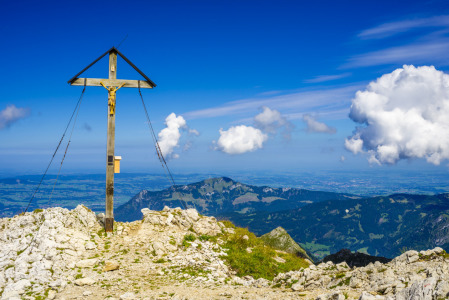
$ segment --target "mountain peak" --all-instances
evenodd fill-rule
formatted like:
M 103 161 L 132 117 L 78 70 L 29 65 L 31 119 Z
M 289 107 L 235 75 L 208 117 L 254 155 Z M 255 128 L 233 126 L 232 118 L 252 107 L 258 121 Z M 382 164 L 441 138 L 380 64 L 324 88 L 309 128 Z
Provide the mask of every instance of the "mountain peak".
M 290 253 L 294 254 L 307 259 L 312 260 L 308 255 L 304 249 L 297 243 L 292 238 L 285 229 L 279 226 L 270 232 L 265 234 L 261 236 L 261 239 L 267 244 L 277 249 Z

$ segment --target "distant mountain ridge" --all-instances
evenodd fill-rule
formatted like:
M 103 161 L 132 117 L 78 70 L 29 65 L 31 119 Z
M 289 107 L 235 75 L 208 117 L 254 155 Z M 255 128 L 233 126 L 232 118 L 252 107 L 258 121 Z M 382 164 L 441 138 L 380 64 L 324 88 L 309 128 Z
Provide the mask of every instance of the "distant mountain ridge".
M 388 196 L 337 201 L 327 201 L 315 203 L 295 209 L 273 212 L 255 212 L 247 215 L 232 213 L 223 214 L 222 217 L 228 218 L 239 226 L 246 226 L 257 234 L 263 234 L 281 225 L 303 248 L 320 258 L 344 248 L 377 256 L 393 257 L 408 249 L 420 250 L 438 246 L 449 250 L 449 194 L 422 195 L 396 194 Z
M 335 253 L 344 248 L 376 256 L 393 257 L 408 249 L 422 250 L 439 246 L 449 250 L 449 194 L 424 195 L 395 194 L 388 196 L 362 198 L 351 195 L 290 188 L 273 188 L 265 186 L 260 187 L 239 183 L 225 177 L 203 180 L 199 182 L 155 192 L 143 190 L 129 201 L 116 209 L 115 218 L 119 221 L 131 221 L 143 218 L 140 209 L 148 207 L 153 210 L 162 210 L 164 206 L 175 207 L 182 207 L 181 197 L 190 207 L 194 206 L 202 214 L 215 216 L 220 219 L 228 219 L 242 227 L 247 227 L 258 235 L 266 234 L 279 226 L 283 227 L 291 237 L 316 258 L 321 259 L 331 253 Z
M 333 200 L 341 200 L 359 197 L 348 194 L 314 191 L 292 188 L 274 188 L 266 186 L 258 186 L 248 185 L 234 181 L 227 177 L 216 178 L 208 179 L 195 183 L 173 187 L 160 191 L 151 191 L 143 190 L 126 203 L 118 207 L 115 212 L 115 218 L 119 221 L 134 221 L 142 218 L 141 209 L 148 207 L 153 210 L 162 210 L 164 206 L 175 207 L 177 206 L 182 207 L 185 201 L 189 207 L 194 206 L 200 213 L 210 215 L 216 215 L 229 212 L 249 213 L 257 211 L 278 211 L 297 208 L 320 201 Z

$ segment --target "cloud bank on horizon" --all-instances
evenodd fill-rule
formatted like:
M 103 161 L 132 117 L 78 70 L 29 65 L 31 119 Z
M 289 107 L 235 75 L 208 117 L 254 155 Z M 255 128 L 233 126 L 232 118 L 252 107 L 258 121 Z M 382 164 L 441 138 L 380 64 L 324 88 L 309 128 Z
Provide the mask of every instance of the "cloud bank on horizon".
M 362 153 L 368 154 L 369 163 L 384 164 L 394 164 L 403 159 L 423 158 L 435 165 L 439 165 L 441 161 L 449 159 L 449 117 L 449 75 L 437 70 L 432 66 L 415 67 L 411 65 L 405 65 L 391 73 L 386 74 L 369 84 L 365 90 L 357 92 L 350 109 L 350 119 L 362 125 L 357 127 L 352 135 L 345 140 L 345 148 L 355 154 Z
M 1 111 L 0 112 L 0 130 L 6 128 L 10 127 L 12 124 L 26 117 L 30 114 L 30 110 L 27 108 L 19 108 L 14 105 L 8 105 L 6 108 Z

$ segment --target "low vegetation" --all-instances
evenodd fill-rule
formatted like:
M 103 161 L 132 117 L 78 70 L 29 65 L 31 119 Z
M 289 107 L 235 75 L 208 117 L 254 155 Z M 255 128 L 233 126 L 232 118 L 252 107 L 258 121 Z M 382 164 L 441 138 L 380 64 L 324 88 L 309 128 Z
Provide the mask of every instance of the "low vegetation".
M 227 251 L 227 256 L 222 257 L 233 270 L 237 272 L 237 276 L 243 276 L 250 275 L 256 279 L 261 278 L 272 280 L 278 273 L 287 272 L 293 270 L 297 270 L 310 266 L 304 259 L 288 253 L 277 251 L 270 246 L 265 244 L 262 240 L 246 229 L 242 228 L 236 228 L 235 233 L 228 236 L 226 242 L 222 245 Z M 281 259 L 275 260 L 274 257 L 278 257 Z

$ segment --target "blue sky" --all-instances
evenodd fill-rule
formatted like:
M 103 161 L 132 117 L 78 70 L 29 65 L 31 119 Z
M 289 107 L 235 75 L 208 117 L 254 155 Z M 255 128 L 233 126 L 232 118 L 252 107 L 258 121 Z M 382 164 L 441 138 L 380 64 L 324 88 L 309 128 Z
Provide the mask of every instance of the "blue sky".
M 2 43 L 0 50 L 0 162 L 3 173 L 39 173 L 44 170 L 59 140 L 83 87 L 67 85 L 67 80 L 111 47 L 116 46 L 127 36 L 119 49 L 158 85 L 154 90 L 142 90 L 157 135 L 167 127 L 166 118 L 173 112 L 178 123 L 159 137 L 166 140 L 169 163 L 174 172 L 210 172 L 267 171 L 275 173 L 317 170 L 371 170 L 410 169 L 447 170 L 447 141 L 435 142 L 448 123 L 433 120 L 422 136 L 433 136 L 433 141 L 411 139 L 408 123 L 380 125 L 385 108 L 374 108 L 377 116 L 367 115 L 364 107 L 349 114 L 353 98 L 367 104 L 368 99 L 356 96 L 356 91 L 365 91 L 369 83 L 406 65 L 435 67 L 436 71 L 404 70 L 405 75 L 395 81 L 407 86 L 416 74 L 430 91 L 420 96 L 418 103 L 448 104 L 444 80 L 439 87 L 429 87 L 436 72 L 449 72 L 449 4 L 445 1 L 210 1 L 80 1 L 76 3 L 61 1 L 1 1 L 0 32 Z M 64 168 L 68 172 L 103 172 L 105 162 L 107 92 L 101 87 L 87 87 Z M 136 89 L 122 89 L 117 93 L 116 154 L 122 155 L 122 172 L 156 172 L 160 169 Z M 139 75 L 122 61 L 118 61 L 118 79 L 140 79 Z M 408 100 L 406 90 L 400 96 L 386 91 L 393 109 L 403 109 Z M 89 77 L 107 77 L 107 58 L 85 73 Z M 388 132 L 397 127 L 403 128 L 396 140 Z M 375 95 L 384 95 L 382 88 L 374 89 Z M 432 89 L 444 90 L 435 97 Z M 358 131 L 357 126 L 372 127 Z M 57 159 L 53 173 L 60 163 Z

